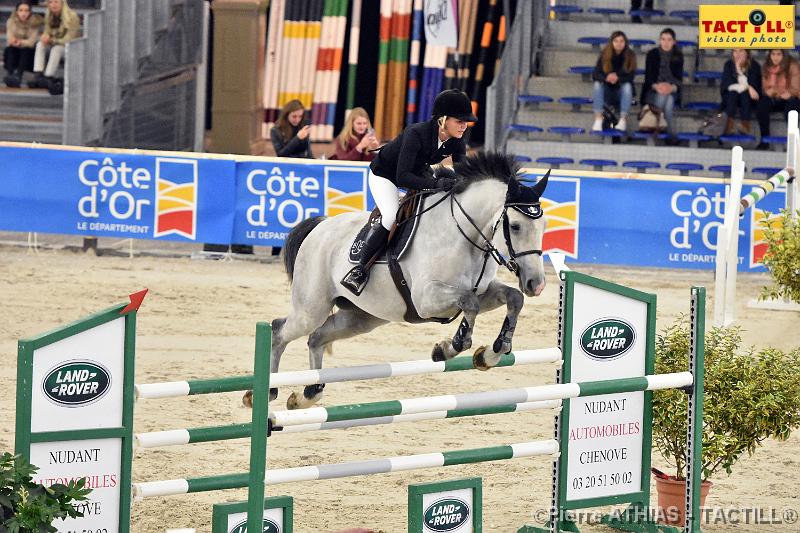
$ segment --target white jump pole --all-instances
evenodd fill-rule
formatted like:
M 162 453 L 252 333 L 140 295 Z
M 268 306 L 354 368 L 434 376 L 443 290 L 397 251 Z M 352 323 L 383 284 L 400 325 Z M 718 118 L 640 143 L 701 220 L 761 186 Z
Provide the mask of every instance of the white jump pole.
M 800 131 L 798 128 L 798 112 L 793 110 L 788 113 L 787 136 L 787 152 L 786 167 L 793 169 L 797 174 L 798 166 L 798 155 L 800 155 Z M 797 179 L 793 179 L 787 183 L 786 198 L 786 208 L 790 211 L 792 217 L 796 220 L 798 213 L 798 196 L 800 196 L 800 186 Z
M 716 258 L 715 293 L 715 303 L 714 322 L 716 326 L 726 326 L 733 322 L 735 314 L 735 292 L 736 274 L 738 266 L 739 208 L 739 200 L 741 196 L 744 174 L 743 148 L 735 145 L 732 149 L 731 160 L 731 181 L 726 201 L 725 217 L 722 225 L 718 231 Z

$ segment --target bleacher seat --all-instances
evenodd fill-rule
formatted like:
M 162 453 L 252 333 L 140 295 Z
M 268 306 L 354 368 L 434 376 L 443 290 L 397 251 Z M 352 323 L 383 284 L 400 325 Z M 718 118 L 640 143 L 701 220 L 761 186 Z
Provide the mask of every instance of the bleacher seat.
M 561 18 L 568 19 L 570 14 L 575 14 L 583 12 L 582 8 L 577 6 L 567 5 L 557 5 L 555 6 L 550 6 L 550 11 L 556 14 L 556 18 Z
M 607 37 L 581 37 L 576 41 L 580 44 L 587 44 L 591 45 L 593 49 L 598 49 L 609 41 Z
M 544 95 L 528 94 L 523 94 L 518 96 L 518 103 L 525 105 L 529 105 L 534 108 L 538 108 L 540 103 L 550 103 L 554 101 L 552 97 Z
M 674 10 L 669 13 L 670 17 L 683 19 L 687 23 L 691 23 L 699 19 L 699 14 L 698 10 Z
M 681 141 L 685 141 L 688 142 L 691 148 L 699 148 L 699 142 L 706 142 L 712 140 L 711 136 L 705 134 L 690 132 L 681 132 L 676 135 L 676 138 Z
M 558 102 L 564 104 L 568 104 L 572 106 L 572 111 L 577 112 L 581 110 L 581 105 L 590 105 L 594 102 L 591 98 L 585 97 L 562 97 L 558 99 Z
M 623 167 L 631 168 L 635 168 L 638 173 L 646 173 L 648 169 L 652 169 L 661 168 L 660 163 L 653 161 L 635 160 L 630 161 L 626 161 L 622 163 Z
M 777 167 L 756 167 L 752 169 L 752 173 L 759 174 L 764 174 L 766 180 L 779 172 L 784 169 Z
M 752 143 L 756 141 L 756 139 L 753 135 L 741 134 L 733 134 L 729 135 L 721 135 L 719 138 L 720 141 L 735 144 Z
M 643 9 L 633 10 L 633 9 L 628 12 L 633 17 L 647 18 L 656 17 L 661 17 L 665 16 L 665 12 L 661 10 L 655 9 L 649 10 Z
M 606 21 L 610 22 L 611 16 L 614 15 L 625 15 L 625 11 L 622 9 L 614 8 L 594 7 L 588 8 L 588 12 L 602 15 Z
M 539 163 L 549 165 L 553 168 L 558 169 L 563 164 L 574 164 L 574 160 L 572 158 L 562 157 L 541 157 L 536 159 L 536 162 Z
M 604 166 L 617 166 L 617 162 L 613 160 L 607 159 L 588 159 L 583 159 L 578 162 L 582 165 L 592 166 L 594 171 L 602 171 Z
M 779 146 L 787 144 L 787 136 L 766 136 L 761 138 L 761 141 L 767 144 L 772 145 Z
M 708 171 L 718 172 L 722 173 L 726 178 L 730 176 L 731 169 L 731 165 L 713 165 L 708 167 Z
M 676 42 L 679 47 L 682 48 L 688 47 L 691 48 L 697 48 L 699 44 L 695 41 L 687 40 L 677 40 Z
M 696 71 L 694 75 L 696 81 L 705 80 L 709 86 L 714 86 L 716 81 L 722 79 L 722 73 L 718 71 Z
M 558 126 L 548 127 L 548 132 L 553 134 L 562 135 L 562 141 L 570 141 L 572 135 L 579 135 L 585 133 L 585 129 L 580 127 Z
M 701 171 L 705 168 L 702 164 L 687 162 L 677 162 L 673 163 L 668 163 L 665 168 L 671 170 L 675 170 L 679 171 L 681 176 L 688 176 L 690 172 L 697 171 Z
M 698 102 L 689 102 L 684 104 L 683 107 L 684 109 L 698 111 L 716 111 L 720 109 L 720 102 L 696 101 Z
M 522 155 L 514 155 L 514 160 L 521 163 L 532 162 L 532 158 Z
M 508 129 L 510 133 L 524 133 L 529 138 L 530 134 L 543 132 L 543 129 L 534 125 L 524 124 L 509 124 Z
M 573 66 L 568 69 L 568 72 L 574 74 L 580 74 L 583 81 L 591 81 L 591 75 L 594 70 L 594 66 Z
M 638 131 L 636 131 L 629 135 L 632 138 L 638 140 L 645 140 L 648 145 L 654 146 L 656 140 L 664 140 L 668 138 L 668 133 L 657 133 Z
M 655 46 L 656 42 L 650 39 L 629 39 L 629 45 L 633 47 L 634 49 L 639 50 L 644 46 Z
M 620 138 L 625 136 L 625 132 L 620 131 L 615 129 L 610 129 L 608 130 L 594 131 L 590 131 L 591 135 L 602 137 L 605 144 L 611 144 L 614 138 Z

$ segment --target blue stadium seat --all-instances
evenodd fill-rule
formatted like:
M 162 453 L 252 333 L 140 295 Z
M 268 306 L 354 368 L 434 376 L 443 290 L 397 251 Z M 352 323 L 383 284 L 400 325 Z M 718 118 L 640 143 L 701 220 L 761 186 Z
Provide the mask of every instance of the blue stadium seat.
M 573 164 L 574 162 L 573 158 L 561 157 L 541 157 L 536 159 L 536 162 L 548 165 L 555 169 L 559 169 L 561 164 Z
M 752 169 L 752 173 L 759 174 L 764 174 L 766 180 L 782 170 L 782 168 L 774 167 L 756 167 Z
M 529 139 L 531 134 L 543 132 L 544 130 L 538 126 L 526 124 L 512 124 L 514 123 L 508 125 L 508 131 L 511 133 L 520 133 L 524 134 Z
M 683 105 L 684 109 L 690 110 L 701 111 L 716 111 L 720 109 L 720 102 L 699 102 L 689 102 Z
M 694 21 L 698 20 L 699 16 L 698 10 L 674 10 L 669 13 L 670 17 L 683 19 L 685 22 L 690 23 Z
M 609 41 L 607 37 L 581 37 L 576 41 L 580 44 L 587 44 L 591 45 L 593 49 L 598 49 Z
M 680 48 L 691 47 L 697 48 L 699 46 L 698 45 L 697 41 L 687 40 L 677 40 L 676 42 L 677 44 Z
M 602 15 L 606 21 L 610 21 L 611 15 L 625 15 L 625 11 L 622 9 L 614 8 L 592 7 L 586 10 L 591 13 L 598 14 Z
M 548 127 L 548 132 L 554 134 L 561 135 L 563 141 L 569 141 L 572 134 L 573 135 L 577 135 L 585 133 L 585 129 L 578 127 L 558 126 Z
M 590 131 L 590 135 L 602 137 L 605 144 L 610 144 L 613 142 L 613 138 L 621 138 L 625 136 L 625 132 L 620 131 L 615 129 L 611 129 L 607 130 L 595 131 Z
M 655 46 L 656 42 L 650 39 L 629 39 L 629 44 L 635 49 L 640 49 L 644 46 Z
M 582 165 L 592 166 L 594 171 L 602 171 L 604 166 L 617 166 L 617 162 L 613 160 L 607 159 L 588 159 L 583 159 L 578 162 Z
M 638 10 L 630 10 L 629 13 L 632 17 L 648 18 L 653 17 L 660 17 L 665 16 L 665 11 L 655 9 L 651 10 L 640 9 Z
M 572 106 L 572 111 L 577 112 L 581 110 L 581 105 L 588 105 L 592 104 L 593 100 L 587 97 L 562 97 L 558 99 L 558 102 L 564 104 L 568 104 Z
M 515 155 L 514 157 L 515 161 L 523 163 L 526 162 L 531 162 L 533 161 L 531 157 L 526 156 L 522 155 Z
M 581 13 L 583 12 L 582 8 L 577 6 L 565 5 L 557 5 L 555 6 L 550 6 L 550 11 L 556 14 L 557 18 L 559 18 L 562 16 L 566 19 L 568 19 L 570 14 Z
M 776 144 L 787 145 L 787 136 L 766 136 L 762 137 L 761 141 L 767 144 Z
M 518 103 L 522 105 L 529 105 L 534 108 L 538 108 L 540 103 L 549 103 L 555 101 L 552 97 L 544 95 L 528 94 L 523 94 L 518 96 Z
M 645 140 L 647 144 L 651 146 L 655 146 L 655 140 L 664 140 L 668 138 L 668 133 L 657 133 L 638 131 L 636 131 L 629 135 L 632 138 L 638 140 Z
M 725 142 L 737 144 L 746 143 L 751 143 L 756 141 L 756 139 L 753 135 L 741 134 L 733 134 L 729 135 L 721 135 L 719 138 L 720 141 Z
M 698 148 L 700 142 L 704 142 L 712 140 L 711 136 L 705 134 L 690 132 L 681 132 L 676 135 L 676 138 L 681 141 L 685 141 L 688 142 L 691 148 Z
M 623 162 L 621 166 L 629 168 L 634 168 L 640 173 L 646 173 L 648 169 L 652 169 L 661 168 L 660 163 L 653 161 L 635 160 Z
M 715 172 L 719 172 L 722 173 L 727 178 L 730 174 L 731 170 L 731 166 L 729 165 L 713 165 L 708 167 L 708 170 Z
M 690 172 L 697 171 L 701 171 L 705 168 L 702 164 L 686 162 L 676 162 L 674 163 L 669 163 L 666 165 L 666 169 L 679 171 L 681 176 L 688 176 Z
M 573 66 L 568 69 L 568 73 L 576 74 L 580 74 L 583 81 L 591 81 L 591 75 L 594 70 L 594 66 Z
M 718 71 L 696 71 L 694 75 L 695 80 L 698 81 L 705 80 L 709 86 L 714 86 L 716 81 L 722 79 L 722 73 Z

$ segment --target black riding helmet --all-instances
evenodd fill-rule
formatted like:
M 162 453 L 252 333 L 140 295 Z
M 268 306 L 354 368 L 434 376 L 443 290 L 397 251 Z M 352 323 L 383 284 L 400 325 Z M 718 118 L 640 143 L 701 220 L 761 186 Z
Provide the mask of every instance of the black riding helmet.
M 443 91 L 437 95 L 433 105 L 432 116 L 435 119 L 444 116 L 452 117 L 468 122 L 475 122 L 479 119 L 473 115 L 470 99 L 464 92 L 456 89 L 452 89 Z

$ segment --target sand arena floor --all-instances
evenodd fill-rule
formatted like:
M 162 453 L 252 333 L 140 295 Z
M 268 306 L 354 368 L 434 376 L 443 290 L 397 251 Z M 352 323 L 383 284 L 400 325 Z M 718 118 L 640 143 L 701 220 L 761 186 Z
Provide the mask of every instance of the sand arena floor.
M 61 249 L 43 249 L 38 255 L 8 244 L 0 247 L 0 381 L 4 393 L 0 398 L 0 450 L 13 450 L 17 339 L 39 333 L 126 299 L 126 295 L 147 286 L 150 290 L 138 317 L 136 382 L 149 382 L 246 374 L 252 371 L 255 322 L 286 315 L 290 289 L 281 264 L 250 261 L 192 261 L 186 254 L 169 257 L 95 257 Z M 479 475 L 484 480 L 484 531 L 513 532 L 524 523 L 534 523 L 535 511 L 549 506 L 551 461 L 543 457 L 517 460 L 329 481 L 297 483 L 270 488 L 267 495 L 286 494 L 295 497 L 296 532 L 303 533 L 363 526 L 387 533 L 405 532 L 407 484 Z M 269 467 L 284 467 L 479 447 L 552 437 L 552 414 L 536 412 L 343 430 L 273 437 L 268 447 Z M 800 508 L 795 482 L 800 471 L 800 434 L 785 442 L 768 441 L 754 456 L 743 458 L 730 476 L 717 475 L 707 505 L 722 507 Z M 424 396 L 551 383 L 555 375 L 552 367 L 524 367 L 329 385 L 325 392 L 324 405 Z M 239 440 L 135 452 L 134 481 L 209 475 L 245 471 L 249 455 L 248 441 Z M 334 356 L 326 356 L 325 366 L 343 366 L 427 358 L 435 341 L 454 332 L 456 326 L 391 324 L 356 339 L 336 343 Z M 141 402 L 136 409 L 136 431 L 249 422 L 250 411 L 242 407 L 240 392 L 218 395 Z M 695 283 L 713 289 L 712 273 L 704 272 L 579 266 L 583 272 L 659 295 L 658 330 L 689 309 L 689 286 Z M 199 532 L 210 532 L 211 503 L 246 499 L 244 490 L 151 499 L 133 506 L 133 531 L 152 533 L 171 527 L 196 527 Z M 517 349 L 555 346 L 556 340 L 558 280 L 548 271 L 548 286 L 541 298 L 527 300 L 514 338 Z M 738 307 L 745 343 L 787 349 L 800 345 L 798 313 L 760 311 Z M 502 309 L 479 317 L 474 346 L 492 342 L 503 319 Z M 734 525 L 707 525 L 706 531 L 798 532 L 798 524 Z M 304 340 L 289 345 L 280 370 L 300 370 L 308 367 Z M 742 276 L 738 291 L 742 301 L 755 297 L 767 276 Z M 669 468 L 655 451 L 652 465 Z M 282 405 L 290 391 L 281 390 L 278 402 Z

